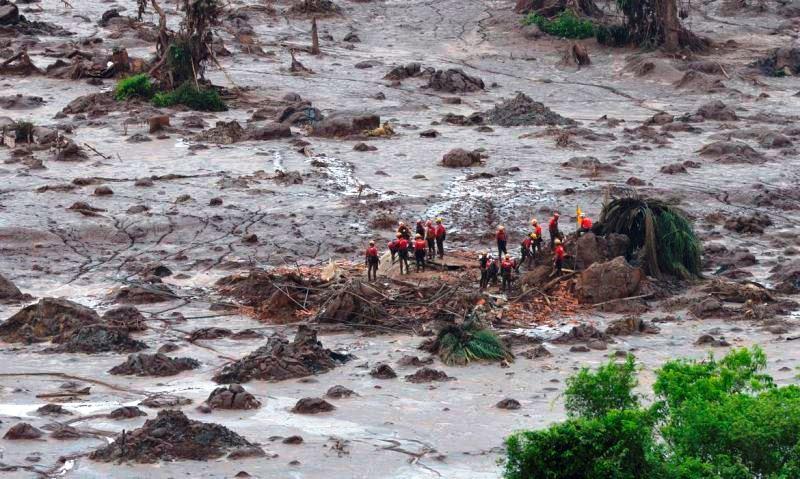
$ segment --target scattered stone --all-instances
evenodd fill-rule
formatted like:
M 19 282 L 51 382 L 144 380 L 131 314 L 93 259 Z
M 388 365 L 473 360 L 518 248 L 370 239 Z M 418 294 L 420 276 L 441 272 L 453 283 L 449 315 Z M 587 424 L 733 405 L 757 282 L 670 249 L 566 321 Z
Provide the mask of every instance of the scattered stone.
M 425 383 L 437 381 L 445 381 L 454 380 L 455 378 L 448 376 L 445 372 L 436 370 L 428 367 L 423 367 L 414 373 L 405 377 L 407 382 L 416 383 Z
M 482 156 L 480 152 L 476 151 L 467 151 L 461 148 L 456 148 L 451 150 L 442 157 L 442 165 L 446 167 L 469 167 L 482 164 Z
M 358 36 L 355 32 L 350 32 L 342 38 L 344 42 L 354 43 L 358 43 L 362 41 L 360 39 Z
M 522 93 L 518 93 L 514 98 L 504 100 L 493 108 L 485 113 L 486 123 L 507 127 L 516 126 L 553 126 L 560 125 L 565 126 L 576 125 L 575 121 L 557 114 L 541 103 L 534 100 Z
M 148 415 L 143 411 L 135 406 L 123 406 L 114 410 L 109 414 L 109 418 L 114 419 L 128 419 Z
M 22 422 L 16 424 L 9 429 L 3 437 L 5 440 L 32 440 L 41 438 L 44 434 L 42 431 L 27 423 Z
M 310 135 L 327 138 L 337 138 L 364 137 L 366 132 L 380 127 L 380 116 L 372 114 L 358 115 L 334 114 L 322 120 L 313 124 Z
M 580 302 L 586 304 L 595 304 L 617 299 L 633 296 L 639 291 L 639 287 L 644 276 L 641 270 L 628 264 L 624 257 L 620 256 L 608 262 L 593 264 L 579 275 L 576 287 L 576 293 Z
M 437 91 L 442 91 L 450 93 L 482 91 L 485 87 L 483 80 L 479 78 L 468 75 L 460 69 L 448 69 L 446 70 L 437 70 L 430 76 L 427 87 Z
M 127 286 L 119 288 L 113 296 L 114 302 L 128 304 L 149 304 L 175 300 L 177 297 L 166 284 L 158 283 L 147 283 L 149 284 Z
M 303 443 L 304 441 L 302 437 L 298 435 L 294 435 L 283 439 L 282 442 L 283 444 L 292 445 L 298 445 Z
M 396 364 L 400 367 L 424 367 L 432 364 L 434 360 L 433 357 L 428 357 L 424 359 L 420 359 L 419 357 L 410 355 L 404 355 Z
M 194 342 L 200 340 L 210 340 L 223 338 L 228 337 L 232 335 L 232 331 L 228 329 L 224 328 L 214 327 L 209 327 L 196 330 L 192 332 L 188 340 L 190 342 Z
M 36 413 L 43 416 L 51 416 L 72 415 L 73 413 L 65 409 L 61 405 L 57 404 L 46 404 L 37 409 Z
M 163 394 L 159 393 L 149 397 L 139 403 L 139 405 L 156 409 L 167 408 L 178 408 L 185 405 L 191 404 L 192 400 L 184 397 L 167 394 Z
M 742 234 L 763 234 L 766 227 L 774 225 L 769 216 L 760 212 L 756 212 L 749 216 L 740 216 L 729 219 L 724 223 L 724 228 Z
M 656 334 L 660 332 L 660 329 L 650 324 L 638 317 L 627 317 L 612 321 L 606 329 L 605 334 L 608 335 L 617 335 L 652 334 Z
M 393 67 L 391 71 L 384 76 L 384 79 L 395 81 L 401 81 L 407 78 L 413 77 L 417 76 L 421 74 L 421 65 L 418 63 L 408 63 L 410 64 Z
M 16 285 L 4 276 L 5 275 L 0 274 L 0 302 L 7 302 L 26 301 L 32 299 L 31 295 L 24 294 L 18 289 Z M 0 337 L 2 334 L 0 331 Z
M 511 398 L 507 398 L 498 402 L 495 406 L 496 408 L 508 410 L 517 410 L 521 408 L 521 404 L 518 400 Z
M 291 412 L 298 414 L 316 414 L 335 410 L 335 406 L 320 398 L 305 397 L 299 400 L 292 409 Z
M 377 147 L 361 142 L 354 145 L 353 150 L 356 151 L 362 152 L 373 151 L 377 151 Z
M 221 206 L 223 203 L 223 199 L 218 197 L 213 197 L 209 202 L 209 206 Z
M 709 157 L 714 158 L 716 162 L 727 164 L 736 164 L 740 163 L 749 164 L 760 164 L 766 161 L 763 155 L 755 150 L 746 143 L 737 141 L 716 141 L 702 147 L 698 152 L 700 156 Z
M 575 345 L 571 347 L 569 351 L 572 352 L 581 352 L 579 353 L 589 352 L 590 350 L 587 346 L 583 345 Z
M 543 345 L 539 345 L 534 348 L 520 353 L 520 357 L 521 356 L 528 359 L 536 359 L 548 357 L 552 357 L 552 353 Z
M 696 345 L 718 347 L 727 347 L 731 345 L 723 338 L 718 339 L 709 334 L 704 334 L 699 337 L 695 343 Z
M 256 447 L 247 440 L 223 426 L 211 423 L 205 423 L 188 419 L 181 411 L 173 410 L 159 411 L 157 418 L 145 422 L 141 428 L 128 432 L 124 432 L 113 442 L 92 452 L 89 457 L 93 460 L 103 462 L 119 462 L 130 461 L 140 463 L 152 463 L 162 460 L 170 461 L 179 460 L 205 460 L 218 458 L 224 456 L 226 452 L 243 447 L 252 448 Z
M 256 399 L 253 395 L 249 393 L 239 384 L 233 384 L 226 387 L 217 388 L 211 393 L 206 402 L 212 409 L 241 409 L 245 410 L 261 408 L 261 402 Z
M 146 344 L 130 337 L 127 329 L 101 324 L 92 324 L 63 333 L 52 340 L 60 345 L 45 350 L 46 352 L 69 353 L 80 353 L 93 354 L 103 352 L 132 353 L 140 351 L 147 348 Z
M 683 164 L 679 163 L 675 163 L 667 165 L 660 168 L 660 172 L 666 174 L 672 174 L 687 173 L 687 169 Z
M 720 121 L 737 121 L 738 117 L 733 109 L 729 107 L 719 100 L 715 100 L 711 102 L 703 105 L 697 110 L 696 115 L 702 116 L 705 119 Z
M 358 395 L 355 392 L 345 387 L 340 385 L 336 385 L 328 389 L 326 393 L 326 397 L 334 399 L 339 399 L 348 398 L 354 395 Z
M 572 327 L 570 331 L 559 336 L 551 341 L 556 344 L 569 344 L 577 342 L 584 342 L 595 339 L 606 340 L 607 336 L 595 327 L 587 324 L 580 324 L 580 325 Z
M 85 306 L 67 300 L 55 298 L 43 298 L 38 303 L 27 306 L 22 309 L 0 325 L 0 338 L 8 342 L 21 342 L 30 343 L 48 341 L 60 335 L 87 325 L 100 322 L 100 317 L 96 312 Z
M 176 375 L 183 371 L 199 368 L 200 364 L 197 360 L 190 358 L 172 358 L 160 353 L 150 354 L 139 353 L 130 355 L 125 363 L 116 366 L 109 370 L 109 374 L 120 375 L 153 376 L 161 377 Z
M 615 166 L 603 163 L 596 158 L 591 156 L 582 156 L 580 157 L 573 157 L 560 165 L 566 168 L 573 168 L 586 171 L 592 174 L 617 172 L 617 168 Z
M 397 375 L 393 369 L 387 364 L 383 363 L 380 363 L 370 370 L 369 375 L 377 379 L 392 379 L 397 377 Z

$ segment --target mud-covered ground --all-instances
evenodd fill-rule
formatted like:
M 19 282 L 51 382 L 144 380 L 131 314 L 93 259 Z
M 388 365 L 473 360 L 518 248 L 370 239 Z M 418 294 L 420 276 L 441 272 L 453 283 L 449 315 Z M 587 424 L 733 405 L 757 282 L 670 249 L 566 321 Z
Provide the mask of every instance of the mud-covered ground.
M 566 378 L 580 366 L 597 365 L 611 352 L 633 350 L 642 364 L 641 387 L 647 390 L 655 369 L 668 358 L 723 353 L 728 348 L 694 344 L 703 333 L 725 338 L 732 346 L 760 344 L 770 357 L 769 370 L 780 383 L 795 383 L 797 316 L 783 316 L 779 329 L 751 320 L 699 319 L 685 310 L 691 301 L 669 308 L 654 300 L 644 319 L 659 319 L 660 334 L 617 338 L 607 350 L 578 353 L 546 341 L 579 321 L 603 326 L 620 315 L 585 308 L 567 318 L 553 318 L 547 327 L 530 323 L 527 333 L 544 340 L 552 358 L 518 359 L 507 368 L 487 364 L 458 368 L 435 364 L 455 381 L 413 385 L 402 378 L 415 370 L 395 364 L 405 354 L 417 355 L 422 338 L 403 334 L 320 333 L 324 347 L 356 355 L 356 359 L 312 379 L 246 383 L 245 388 L 263 403 L 259 410 L 201 412 L 195 409 L 217 385 L 210 378 L 226 365 L 264 344 L 264 338 L 187 341 L 191 331 L 210 326 L 293 335 L 294 328 L 266 324 L 213 306 L 220 299 L 211 286 L 219 277 L 257 267 L 325 264 L 330 259 L 359 260 L 367 240 L 389 241 L 393 233 L 382 222 L 443 216 L 448 227 L 448 248 L 471 250 L 488 246 L 495 226 L 504 223 L 515 246 L 532 216 L 544 220 L 557 208 L 571 226 L 576 205 L 596 218 L 605 195 L 633 187 L 643 194 L 680 200 L 706 245 L 706 272 L 776 286 L 776 275 L 797 261 L 798 161 L 800 85 L 795 76 L 770 77 L 750 65 L 776 48 L 795 44 L 799 21 L 784 4 L 766 2 L 766 10 L 730 8 L 730 2 L 693 3 L 687 26 L 715 43 L 704 55 L 674 56 L 625 48 L 606 48 L 586 39 L 592 65 L 578 69 L 561 63 L 569 42 L 548 37 L 525 38 L 512 1 L 399 1 L 339 2 L 341 14 L 319 18 L 321 56 L 301 51 L 310 44 L 310 18 L 285 14 L 290 3 L 276 2 L 274 14 L 250 1 L 228 2 L 219 33 L 228 52 L 206 74 L 214 83 L 239 92 L 229 112 L 213 114 L 164 109 L 172 127 L 150 135 L 147 120 L 160 112 L 143 104 L 99 107 L 92 114 L 58 114 L 78 96 L 110 91 L 115 83 L 3 74 L 0 81 L 0 116 L 64 131 L 86 154 L 82 161 L 58 161 L 48 148 L 21 153 L 0 145 L 0 272 L 33 298 L 62 297 L 104 312 L 114 307 L 118 290 L 139 284 L 156 263 L 175 273 L 162 279 L 174 294 L 159 303 L 138 304 L 149 328 L 133 336 L 147 345 L 149 354 L 171 340 L 180 346 L 171 356 L 196 358 L 200 368 L 161 378 L 110 375 L 107 370 L 125 361 L 126 354 L 42 353 L 50 344 L 0 343 L 0 434 L 21 420 L 46 431 L 48 422 L 68 423 L 79 430 L 80 439 L 0 440 L 3 477 L 232 477 L 242 470 L 255 477 L 495 478 L 500 476 L 503 438 L 512 430 L 541 427 L 565 417 L 559 396 Z M 122 405 L 135 405 L 159 392 L 193 400 L 180 408 L 192 419 L 222 424 L 264 449 L 264 457 L 117 465 L 90 460 L 85 454 L 154 418 L 158 409 L 142 407 L 148 416 L 114 421 L 104 415 Z M 19 4 L 23 16 L 60 26 L 73 35 L 3 33 L 0 37 L 0 62 L 25 46 L 34 63 L 43 70 L 67 50 L 105 51 L 124 46 L 133 58 L 153 54 L 152 38 L 116 24 L 98 26 L 98 19 L 111 7 L 135 17 L 135 1 L 45 1 Z M 198 117 L 206 130 L 219 121 L 237 120 L 244 127 L 258 109 L 277 110 L 290 92 L 308 100 L 326 116 L 341 112 L 377 114 L 397 131 L 393 137 L 346 140 L 311 137 L 305 128 L 292 127 L 293 138 L 219 145 L 196 140 Z M 578 127 L 453 125 L 442 117 L 484 112 L 521 92 L 577 123 Z M 393 67 L 414 62 L 437 69 L 457 68 L 484 81 L 485 91 L 447 93 L 429 89 L 423 76 L 395 82 L 383 78 Z M 353 389 L 359 396 L 333 400 L 336 410 L 309 417 L 288 412 L 301 397 L 320 397 L 334 384 Z M 486 158 L 481 166 L 451 169 L 441 165 L 442 156 L 453 148 L 481 149 Z M 67 399 L 62 404 L 73 415 L 54 418 L 35 413 L 42 404 Z M 379 361 L 391 364 L 400 378 L 380 381 L 368 373 Z M 28 302 L 0 304 L 0 320 L 8 319 Z M 501 410 L 494 405 L 505 397 L 520 400 L 520 410 Z M 310 73 L 292 73 L 290 48 Z M 698 299 L 702 285 L 688 285 L 678 294 Z M 90 394 L 40 397 L 90 386 Z M 352 149 L 359 140 L 378 148 L 373 152 Z M 20 106 L 16 94 L 43 99 Z M 302 436 L 302 444 L 283 444 L 283 437 Z M 298 172 L 302 182 L 286 180 L 282 172 Z M 440 133 L 435 139 L 419 136 L 431 127 Z M 163 2 L 174 18 L 175 2 Z M 343 40 L 352 31 L 360 41 Z

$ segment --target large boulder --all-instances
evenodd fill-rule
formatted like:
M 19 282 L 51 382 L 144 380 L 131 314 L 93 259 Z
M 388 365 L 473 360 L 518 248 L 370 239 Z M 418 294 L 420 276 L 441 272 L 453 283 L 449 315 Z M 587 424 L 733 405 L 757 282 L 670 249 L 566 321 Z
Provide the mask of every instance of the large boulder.
M 576 293 L 580 302 L 586 304 L 595 304 L 628 297 L 635 295 L 639 290 L 640 285 L 644 276 L 641 269 L 629 265 L 623 256 L 603 263 L 595 263 L 580 274 L 577 283 Z
M 795 294 L 800 293 L 800 260 L 794 260 L 789 262 L 784 262 L 777 265 L 770 271 L 771 275 L 769 280 L 775 284 L 775 289 L 780 292 L 786 294 Z
M 334 114 L 321 121 L 314 124 L 310 132 L 312 136 L 331 138 L 359 137 L 364 135 L 365 131 L 371 130 L 380 127 L 380 116 L 375 114 L 362 114 L 358 115 Z
M 19 13 L 18 8 L 15 4 L 11 3 L 4 2 L 0 2 L 0 25 L 12 25 L 18 23 L 19 19 Z
M 100 317 L 94 310 L 71 301 L 57 298 L 43 298 L 38 303 L 25 307 L 4 322 L 0 327 L 0 338 L 9 342 L 25 342 L 30 343 L 48 341 L 56 337 L 90 324 L 100 323 Z
M 455 148 L 445 154 L 442 159 L 442 165 L 446 167 L 468 167 L 482 164 L 481 163 L 482 159 L 480 152 L 476 151 L 468 151 L 461 148 Z
M 438 70 L 433 73 L 430 78 L 427 86 L 433 90 L 451 93 L 482 91 L 485 87 L 483 80 L 477 77 L 470 76 L 460 69 L 448 69 L 446 70 Z
M 249 140 L 262 141 L 267 141 L 276 139 L 287 138 L 292 136 L 288 122 L 287 124 L 272 122 L 274 123 L 268 123 L 263 125 L 253 126 L 247 129 L 247 137 Z
M 577 241 L 575 251 L 577 268 L 585 269 L 596 263 L 610 260 L 619 256 L 624 256 L 628 249 L 630 242 L 629 238 L 625 235 L 613 233 L 605 236 L 599 236 L 591 232 L 581 236 Z
M 16 285 L 0 273 L 0 302 L 13 301 L 22 301 L 31 299 L 31 296 L 24 294 L 18 289 Z

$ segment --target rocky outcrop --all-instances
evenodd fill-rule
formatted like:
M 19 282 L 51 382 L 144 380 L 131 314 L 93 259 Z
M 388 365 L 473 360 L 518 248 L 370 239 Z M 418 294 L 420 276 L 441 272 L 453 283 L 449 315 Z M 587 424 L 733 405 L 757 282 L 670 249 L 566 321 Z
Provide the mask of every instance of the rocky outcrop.
M 493 108 L 484 114 L 486 123 L 496 125 L 509 127 L 514 126 L 554 126 L 559 125 L 563 126 L 576 125 L 575 121 L 555 113 L 542 103 L 535 101 L 523 93 L 519 93 L 513 98 L 504 100 Z
M 625 256 L 628 250 L 630 244 L 630 240 L 626 235 L 613 233 L 603 236 L 596 235 L 591 232 L 583 234 L 577 241 L 575 248 L 576 265 L 581 270 L 585 269 L 596 263 L 610 260 L 619 256 Z
M 442 159 L 442 166 L 458 168 L 461 167 L 469 167 L 479 165 L 482 163 L 482 156 L 480 152 L 476 151 L 468 151 L 461 148 L 455 148 L 445 154 Z
M 485 87 L 483 80 L 479 78 L 468 75 L 461 69 L 448 69 L 446 70 L 437 70 L 430 76 L 427 87 L 437 91 L 441 91 L 449 93 L 461 93 L 478 91 L 482 91 Z
M 141 353 L 128 356 L 126 362 L 116 366 L 109 371 L 110 374 L 119 375 L 154 376 L 158 377 L 171 376 L 178 374 L 183 371 L 190 370 L 198 368 L 200 364 L 197 360 L 189 358 L 172 358 L 160 353 L 152 354 L 144 354 Z
M 659 328 L 649 323 L 638 317 L 625 317 L 611 322 L 606 329 L 605 334 L 608 335 L 623 336 L 641 334 L 656 334 L 660 332 Z
M 16 285 L 0 273 L 0 302 L 7 302 L 26 301 L 32 299 L 31 295 L 24 294 L 18 289 Z
M 130 337 L 127 329 L 115 327 L 103 324 L 90 324 L 60 335 L 53 340 L 58 346 L 46 350 L 47 352 L 68 353 L 79 353 L 94 354 L 104 352 L 131 353 L 140 351 L 147 348 L 146 344 Z
M 38 303 L 25 307 L 0 325 L 0 338 L 8 342 L 23 342 L 30 343 L 48 341 L 84 326 L 100 322 L 100 317 L 96 312 L 89 308 L 71 301 L 57 298 L 43 298 Z
M 580 303 L 593 304 L 634 296 L 638 291 L 644 276 L 641 270 L 628 264 L 624 257 L 618 257 L 612 260 L 602 263 L 595 263 L 579 275 L 576 288 L 576 293 Z
M 335 410 L 335 406 L 320 398 L 307 397 L 300 399 L 292 409 L 291 412 L 298 414 L 317 414 L 325 412 L 329 412 Z
M 249 393 L 239 384 L 233 384 L 229 386 L 217 388 L 210 394 L 206 402 L 211 409 L 242 409 L 244 410 L 261 408 L 261 402 L 256 399 L 253 395 Z
M 310 135 L 327 138 L 357 138 L 364 137 L 366 132 L 380 127 L 380 116 L 373 114 L 360 114 L 356 115 L 348 114 L 334 114 L 319 122 L 314 123 L 310 132 Z

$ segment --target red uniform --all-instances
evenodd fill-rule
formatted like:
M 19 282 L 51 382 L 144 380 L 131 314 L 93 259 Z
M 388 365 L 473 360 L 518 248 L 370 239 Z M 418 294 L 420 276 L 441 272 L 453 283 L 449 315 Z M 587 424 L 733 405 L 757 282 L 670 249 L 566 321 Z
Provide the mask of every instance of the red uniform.
M 527 237 L 522 243 L 523 247 L 527 250 L 529 250 L 531 245 L 532 241 L 530 237 Z
M 427 246 L 426 241 L 422 239 L 416 239 L 414 243 L 414 250 L 417 252 L 421 251 L 425 251 Z
M 401 237 L 398 241 L 397 239 L 396 247 L 398 251 L 406 251 L 408 248 L 409 243 L 406 239 Z
M 585 230 L 591 230 L 592 226 L 592 220 L 585 216 L 581 222 L 581 227 Z
M 554 217 L 550 219 L 549 224 L 549 229 L 550 231 L 554 231 L 558 229 L 558 218 Z
M 496 239 L 499 241 L 506 241 L 506 234 L 505 230 L 498 230 L 496 234 Z
M 378 251 L 376 247 L 372 246 L 373 247 L 369 247 L 366 251 L 366 256 L 368 259 L 373 258 L 377 258 L 378 256 Z
M 513 268 L 514 268 L 515 264 L 515 262 L 511 259 L 506 259 L 502 261 L 501 266 L 501 271 L 504 273 L 510 273 Z
M 428 225 L 427 230 L 426 237 L 431 240 L 434 240 L 437 236 L 437 228 L 432 225 Z
M 565 251 L 563 246 L 562 245 L 558 245 L 555 249 L 555 256 L 556 260 L 563 260 L 565 255 Z
M 398 240 L 392 240 L 394 241 L 390 241 L 387 245 L 388 249 L 393 253 L 397 251 L 398 245 Z
M 436 225 L 435 236 L 438 239 L 444 239 L 446 234 L 446 232 L 445 227 L 441 224 Z
M 537 224 L 535 228 L 535 234 L 538 236 L 536 237 L 541 237 L 542 233 L 542 228 L 541 226 Z

